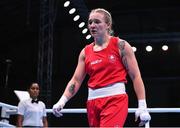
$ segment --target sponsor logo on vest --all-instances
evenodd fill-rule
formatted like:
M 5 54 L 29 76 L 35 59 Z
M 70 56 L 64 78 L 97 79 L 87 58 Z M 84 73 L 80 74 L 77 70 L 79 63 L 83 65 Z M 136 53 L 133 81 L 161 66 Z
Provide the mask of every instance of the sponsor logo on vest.
M 101 59 L 97 59 L 97 60 L 91 62 L 90 64 L 92 65 L 97 64 L 102 62 L 102 60 Z

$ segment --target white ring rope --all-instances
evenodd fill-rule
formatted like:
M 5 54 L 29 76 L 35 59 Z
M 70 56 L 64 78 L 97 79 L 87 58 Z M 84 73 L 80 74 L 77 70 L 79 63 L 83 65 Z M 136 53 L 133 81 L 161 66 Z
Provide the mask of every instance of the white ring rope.
M 148 111 L 151 113 L 180 113 L 180 108 L 148 108 Z M 66 108 L 68 109 L 64 109 L 63 108 L 62 113 L 85 113 L 87 112 L 85 108 L 75 108 L 71 109 L 73 108 L 70 109 Z M 15 106 L 7 104 L 0 102 L 0 106 L 3 107 L 9 108 L 9 110 L 7 110 L 7 113 L 10 114 L 16 114 L 17 108 L 17 106 Z M 128 111 L 129 113 L 133 113 L 135 112 L 137 108 L 129 108 Z M 52 109 L 46 109 L 47 113 L 52 113 Z
M 148 108 L 148 111 L 151 113 L 180 113 L 180 108 Z M 7 104 L 0 102 L 0 107 L 7 109 L 6 110 L 7 116 L 15 114 L 17 114 L 17 106 L 15 106 Z M 62 109 L 62 111 L 60 112 L 65 113 L 87 113 L 87 110 L 84 108 L 73 108 L 69 109 Z M 136 108 L 128 108 L 128 113 L 136 113 L 134 112 L 138 109 Z M 7 123 L 1 122 L 0 120 L 0 126 L 14 126 Z M 52 113 L 52 109 L 46 109 L 47 114 L 48 113 Z M 149 128 L 150 126 L 148 121 L 145 125 L 145 128 Z
M 0 121 L 0 127 L 4 128 L 3 127 L 5 128 L 10 127 L 12 128 L 13 126 L 15 128 L 15 126 L 7 123 L 3 122 Z

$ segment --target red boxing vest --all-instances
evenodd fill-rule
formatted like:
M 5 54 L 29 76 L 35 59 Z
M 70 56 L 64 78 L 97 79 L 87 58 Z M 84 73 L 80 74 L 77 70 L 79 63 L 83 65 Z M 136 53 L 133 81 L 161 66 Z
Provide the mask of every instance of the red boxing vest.
M 90 77 L 88 81 L 88 87 L 92 89 L 95 89 L 103 87 L 107 85 L 112 84 L 118 82 L 127 82 L 126 76 L 127 74 L 127 72 L 122 62 L 121 58 L 119 54 L 118 42 L 119 38 L 117 37 L 111 37 L 110 41 L 107 47 L 104 49 L 100 51 L 93 51 L 94 42 L 86 46 L 85 49 L 85 66 L 87 74 L 89 74 Z

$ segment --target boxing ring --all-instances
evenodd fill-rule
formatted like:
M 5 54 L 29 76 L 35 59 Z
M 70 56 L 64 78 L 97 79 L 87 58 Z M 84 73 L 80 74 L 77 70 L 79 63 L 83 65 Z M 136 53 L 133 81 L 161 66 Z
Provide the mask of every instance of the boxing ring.
M 1 112 L 1 116 L 2 120 L 0 122 L 0 127 L 16 127 L 16 126 L 9 124 L 8 118 L 9 119 L 11 115 L 13 115 L 17 114 L 17 106 L 15 106 L 7 104 L 0 102 Z M 180 108 L 148 108 L 148 111 L 151 113 L 180 113 Z M 73 113 L 78 114 L 78 113 L 80 114 L 85 113 L 87 112 L 85 108 L 73 108 L 71 109 L 64 109 L 63 108 L 62 113 L 66 114 L 64 113 Z M 128 113 L 135 113 L 135 112 L 137 108 L 129 108 L 128 111 Z M 52 113 L 52 109 L 46 109 L 47 113 Z M 146 123 L 145 127 L 148 128 L 150 127 L 150 122 L 148 123 Z

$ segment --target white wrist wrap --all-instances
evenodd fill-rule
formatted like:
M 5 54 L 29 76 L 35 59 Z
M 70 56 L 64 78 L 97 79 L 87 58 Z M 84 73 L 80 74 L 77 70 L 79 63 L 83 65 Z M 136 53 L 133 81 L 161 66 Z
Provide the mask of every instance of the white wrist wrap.
M 143 126 L 152 119 L 151 118 L 151 117 L 147 109 L 147 107 L 146 100 L 144 99 L 140 99 L 142 100 L 138 100 L 138 108 L 135 113 L 135 121 L 139 120 L 137 119 L 140 118 L 141 122 L 140 120 L 139 126 Z
M 58 102 L 57 103 L 57 104 L 61 104 L 65 105 L 68 100 L 68 98 L 64 95 L 62 95 Z
M 54 105 L 53 106 L 53 113 L 56 117 L 60 117 L 64 115 L 62 114 L 61 111 L 65 105 L 68 100 L 68 98 L 66 96 L 62 95 L 58 102 Z
M 142 100 L 138 100 L 138 107 L 141 108 L 147 108 L 146 100 L 144 99 L 140 99 Z

